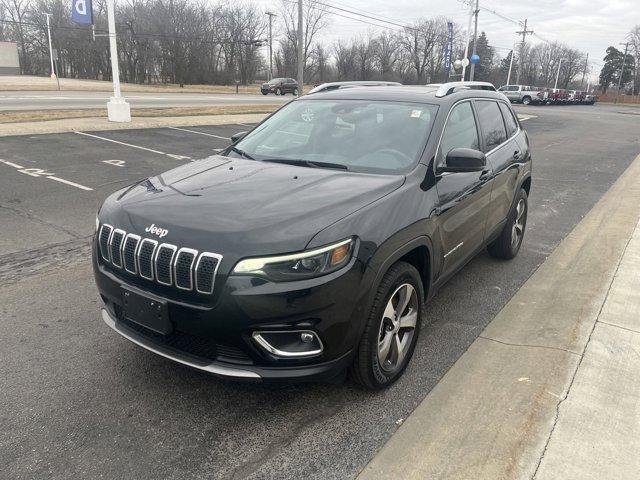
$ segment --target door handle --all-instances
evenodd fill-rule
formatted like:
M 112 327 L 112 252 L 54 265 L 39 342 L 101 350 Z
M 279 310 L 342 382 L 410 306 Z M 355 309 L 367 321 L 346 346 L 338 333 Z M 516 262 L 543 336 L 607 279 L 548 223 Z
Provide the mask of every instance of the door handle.
M 516 160 L 520 160 L 521 156 L 522 156 L 520 151 L 516 150 L 513 155 L 513 159 Z
M 491 172 L 491 170 L 489 169 L 483 169 L 479 177 L 480 180 L 484 180 L 487 179 Z

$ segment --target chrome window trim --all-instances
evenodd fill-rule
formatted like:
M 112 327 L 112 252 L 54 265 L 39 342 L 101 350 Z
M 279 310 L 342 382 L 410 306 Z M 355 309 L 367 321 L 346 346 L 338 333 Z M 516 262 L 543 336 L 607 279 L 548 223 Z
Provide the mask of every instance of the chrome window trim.
M 194 286 L 193 275 L 193 267 L 195 262 L 198 257 L 198 252 L 197 250 L 185 247 L 181 247 L 183 248 L 178 249 L 173 258 L 172 266 L 173 272 L 174 283 L 177 288 L 186 291 L 192 291 Z M 194 254 L 192 260 L 189 266 L 189 281 L 190 287 L 188 288 L 182 287 L 178 285 L 176 268 L 178 260 L 182 252 Z
M 111 237 L 114 230 L 114 227 L 108 224 L 102 224 L 99 230 L 98 237 L 98 241 L 100 253 L 102 258 L 107 262 L 111 262 L 110 245 L 111 241 Z M 107 252 L 108 256 L 106 258 L 102 249 L 102 244 L 101 240 L 102 232 L 105 227 L 110 229 L 109 235 L 107 239 Z
M 195 286 L 195 290 L 200 293 L 207 294 L 213 293 L 216 276 L 223 257 L 219 254 L 208 252 L 202 252 L 198 257 L 195 266 L 194 270 Z M 203 257 L 216 258 L 218 261 L 214 270 L 212 279 L 211 284 L 211 290 L 209 291 L 203 290 L 199 288 L 198 281 L 198 275 L 197 275 L 200 262 Z
M 157 282 L 164 285 L 173 286 L 173 270 L 172 266 L 175 255 L 177 250 L 177 246 L 170 244 L 166 243 L 162 243 L 157 247 L 154 260 L 154 269 Z M 170 282 L 166 283 L 160 280 L 157 273 L 158 272 L 157 265 L 158 258 L 159 254 L 163 247 L 165 247 L 172 250 L 172 255 L 169 261 L 169 281 Z
M 110 249 L 110 255 L 111 253 L 111 248 L 113 244 L 114 237 L 116 233 L 121 233 L 122 235 L 122 243 L 118 250 L 119 250 L 120 256 L 120 264 L 117 264 L 112 256 L 111 260 L 111 264 L 118 268 L 122 269 L 123 268 L 122 261 L 122 244 L 124 244 L 124 240 L 127 234 L 124 230 L 116 228 L 117 229 L 114 229 L 110 237 L 109 243 Z
M 137 252 L 141 242 L 141 238 L 138 234 L 129 233 L 125 235 L 122 243 L 120 255 L 121 255 L 121 259 L 124 270 L 135 275 L 139 272 L 137 272 Z M 134 251 L 134 256 L 133 260 L 134 264 L 134 270 L 132 271 L 128 269 L 126 265 L 126 261 L 124 256 L 124 252 L 127 241 L 129 238 L 136 239 L 138 242 Z
M 148 238 L 143 238 L 140 242 L 136 254 L 136 261 L 138 270 L 140 277 L 149 280 L 154 281 L 155 263 L 155 255 L 158 245 L 158 241 Z M 140 253 L 142 246 L 145 242 L 149 242 L 153 244 L 153 249 L 150 256 L 150 260 L 151 276 L 149 277 L 142 275 L 140 267 Z
M 311 330 L 292 330 L 290 331 L 255 331 L 252 333 L 252 337 L 256 343 L 268 352 L 275 356 L 285 358 L 305 358 L 319 355 L 324 351 L 324 346 L 320 337 L 317 333 Z M 309 333 L 313 334 L 320 344 L 320 348 L 309 352 L 289 352 L 277 349 L 270 344 L 261 334 L 276 334 L 278 333 Z

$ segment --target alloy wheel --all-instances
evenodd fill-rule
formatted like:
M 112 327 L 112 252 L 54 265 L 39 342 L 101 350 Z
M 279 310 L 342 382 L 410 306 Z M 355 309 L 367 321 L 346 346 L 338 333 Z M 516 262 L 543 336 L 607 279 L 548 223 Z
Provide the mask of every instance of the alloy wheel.
M 517 205 L 516 210 L 516 216 L 512 228 L 512 234 L 511 238 L 512 246 L 516 247 L 521 240 L 524 232 L 525 213 L 526 209 L 525 201 L 524 199 L 520 199 Z
M 379 332 L 377 353 L 380 366 L 386 372 L 394 372 L 400 368 L 410 348 L 418 320 L 418 299 L 416 290 L 410 283 L 404 283 L 397 288 L 391 296 L 384 310 Z

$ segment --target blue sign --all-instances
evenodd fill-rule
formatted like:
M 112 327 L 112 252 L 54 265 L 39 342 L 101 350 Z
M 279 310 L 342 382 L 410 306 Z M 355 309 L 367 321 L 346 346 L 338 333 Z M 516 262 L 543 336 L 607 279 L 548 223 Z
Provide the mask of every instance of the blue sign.
M 476 54 L 475 54 L 471 56 L 470 60 L 473 65 L 478 64 L 480 61 L 480 57 Z
M 72 14 L 72 19 L 75 23 L 89 25 L 93 23 L 92 8 L 92 0 L 72 0 L 72 6 L 71 10 Z
M 443 70 L 445 73 L 449 73 L 451 66 L 452 47 L 453 39 L 453 22 L 447 22 L 448 33 L 448 37 L 446 45 L 444 51 Z

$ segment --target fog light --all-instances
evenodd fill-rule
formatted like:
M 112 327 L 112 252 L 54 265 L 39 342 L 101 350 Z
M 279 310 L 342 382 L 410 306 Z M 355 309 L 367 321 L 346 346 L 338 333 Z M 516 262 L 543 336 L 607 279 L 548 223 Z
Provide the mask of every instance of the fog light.
M 274 356 L 284 358 L 302 358 L 316 356 L 321 354 L 323 350 L 323 345 L 320 339 L 315 332 L 308 330 L 299 330 L 295 331 L 269 331 L 253 332 L 252 337 L 256 344 L 264 350 Z

